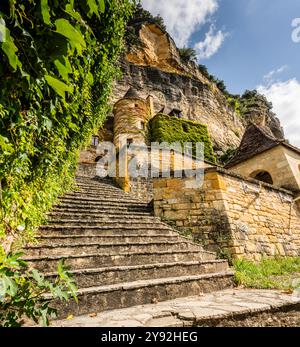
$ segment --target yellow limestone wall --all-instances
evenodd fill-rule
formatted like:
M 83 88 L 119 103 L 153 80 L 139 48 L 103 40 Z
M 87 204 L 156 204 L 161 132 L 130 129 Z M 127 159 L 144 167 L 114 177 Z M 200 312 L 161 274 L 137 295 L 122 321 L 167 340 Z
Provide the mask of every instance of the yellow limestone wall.
M 187 189 L 184 184 L 190 179 L 154 179 L 154 202 L 155 214 L 174 226 L 179 230 L 186 233 L 190 233 L 196 238 L 209 250 L 225 253 L 229 253 L 235 258 L 245 258 L 253 260 L 259 260 L 264 256 L 300 256 L 300 206 L 292 202 L 293 198 L 292 193 L 252 180 L 247 180 L 218 168 L 206 170 L 205 179 L 203 187 L 196 189 Z
M 252 173 L 260 171 L 267 171 L 271 175 L 273 180 L 273 184 L 277 187 L 282 187 L 295 190 L 300 189 L 300 173 L 299 169 L 300 161 L 300 155 L 280 145 L 272 149 L 257 155 L 229 169 L 239 174 L 246 177 L 250 177 Z

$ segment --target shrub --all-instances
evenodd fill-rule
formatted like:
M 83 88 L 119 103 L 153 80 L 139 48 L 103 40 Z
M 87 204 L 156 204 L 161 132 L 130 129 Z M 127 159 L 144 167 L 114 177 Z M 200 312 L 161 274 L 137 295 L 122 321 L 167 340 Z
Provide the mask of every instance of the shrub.
M 48 325 L 50 317 L 56 317 L 56 310 L 51 307 L 51 299 L 67 300 L 72 296 L 76 301 L 76 287 L 72 279 L 64 266 L 63 261 L 58 264 L 58 276 L 53 283 L 48 280 L 37 271 L 33 269 L 28 269 L 27 264 L 21 260 L 21 254 L 11 254 L 7 256 L 3 254 L 0 257 L 0 326 L 5 327 L 18 327 L 24 325 L 24 319 L 27 318 L 37 323 L 42 319 L 43 325 Z M 48 293 L 48 297 L 44 296 Z
M 196 62 L 197 60 L 197 55 L 196 51 L 192 48 L 188 48 L 184 47 L 185 48 L 180 48 L 179 51 L 180 58 L 185 62 Z

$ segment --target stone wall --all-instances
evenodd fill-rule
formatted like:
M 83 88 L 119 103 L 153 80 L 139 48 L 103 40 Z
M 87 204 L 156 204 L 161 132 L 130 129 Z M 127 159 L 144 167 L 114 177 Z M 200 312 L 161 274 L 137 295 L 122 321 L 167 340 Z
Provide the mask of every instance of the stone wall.
M 281 145 L 259 154 L 230 168 L 230 170 L 246 177 L 252 177 L 260 171 L 267 171 L 271 175 L 274 185 L 277 187 L 295 190 L 299 190 L 300 184 L 300 176 L 299 172 L 300 162 L 300 155 L 289 149 Z
M 295 256 L 300 255 L 300 206 L 294 201 L 293 193 L 250 179 L 244 179 L 240 176 L 228 172 L 220 168 L 211 168 L 206 170 L 204 183 L 202 187 L 197 189 L 186 189 L 186 183 L 191 179 L 154 179 L 154 207 L 155 215 L 160 217 L 167 222 L 173 225 L 180 231 L 191 234 L 203 244 L 206 249 L 224 254 L 228 253 L 235 258 L 245 258 L 258 260 L 265 256 Z
M 130 193 L 131 193 L 141 200 L 147 203 L 151 202 L 153 198 L 153 180 L 150 178 L 137 177 L 139 178 L 131 178 L 129 182 L 130 188 Z

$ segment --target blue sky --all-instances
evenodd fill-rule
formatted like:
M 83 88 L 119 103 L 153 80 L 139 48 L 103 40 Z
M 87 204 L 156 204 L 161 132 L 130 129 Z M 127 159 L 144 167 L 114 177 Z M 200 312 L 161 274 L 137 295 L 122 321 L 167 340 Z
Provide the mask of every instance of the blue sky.
M 247 89 L 257 89 L 268 97 L 274 104 L 274 110 L 283 123 L 287 136 L 294 144 L 300 146 L 300 96 L 300 44 L 292 41 L 292 21 L 296 18 L 300 18 L 300 1 L 296 0 L 168 0 L 142 0 L 143 5 L 154 14 L 160 13 L 164 17 L 168 30 L 179 47 L 185 46 L 194 47 L 198 53 L 199 62 L 207 66 L 209 72 L 224 80 L 229 92 L 240 94 Z

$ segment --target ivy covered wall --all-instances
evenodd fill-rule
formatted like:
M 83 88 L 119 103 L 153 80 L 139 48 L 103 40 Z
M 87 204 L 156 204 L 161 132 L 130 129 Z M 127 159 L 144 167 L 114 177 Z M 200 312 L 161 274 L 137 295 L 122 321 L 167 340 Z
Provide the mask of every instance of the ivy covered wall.
M 183 144 L 190 141 L 193 145 L 193 152 L 195 155 L 196 142 L 204 143 L 204 156 L 206 160 L 215 163 L 216 160 L 214 154 L 211 139 L 206 125 L 187 120 L 182 119 L 167 115 L 162 114 L 158 114 L 149 123 L 151 142 L 165 142 L 170 143 L 179 142 Z
M 0 1 L 0 18 L 5 21 L 5 42 L 0 43 L 0 215 L 0 235 L 6 240 L 28 237 L 42 221 L 44 213 L 49 209 L 57 197 L 69 187 L 76 168 L 78 150 L 88 141 L 93 132 L 103 121 L 108 111 L 107 101 L 111 91 L 111 84 L 118 72 L 116 62 L 120 53 L 127 20 L 131 14 L 134 1 L 128 0 L 53 0 Z

